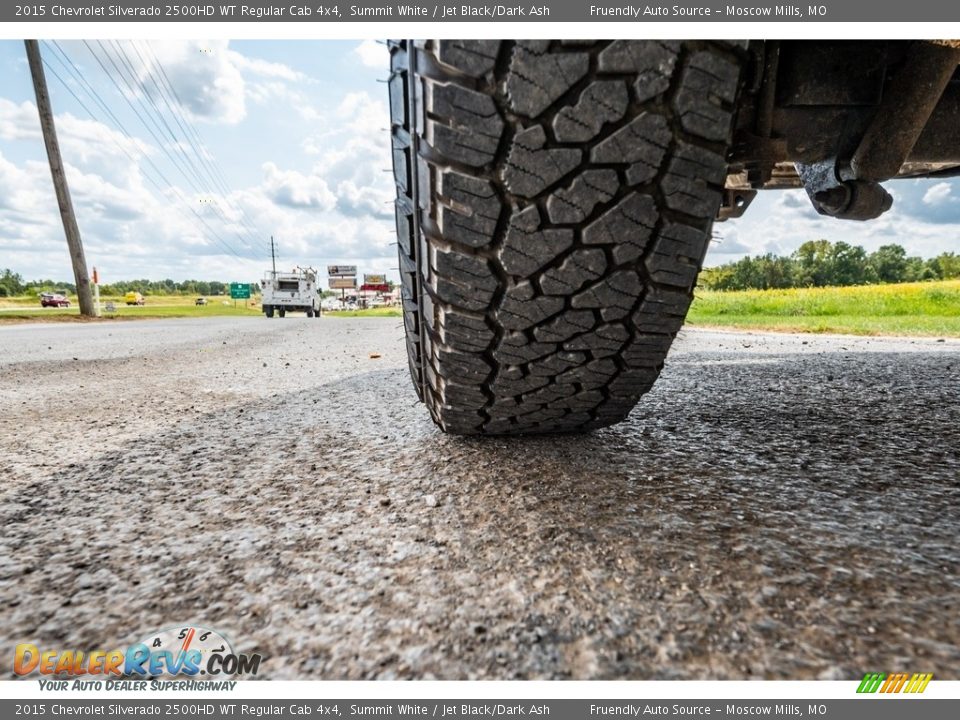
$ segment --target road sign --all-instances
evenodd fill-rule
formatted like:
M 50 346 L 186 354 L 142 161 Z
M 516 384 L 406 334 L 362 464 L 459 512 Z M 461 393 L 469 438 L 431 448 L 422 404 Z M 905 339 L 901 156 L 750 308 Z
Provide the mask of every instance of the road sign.
M 348 277 L 357 275 L 357 267 L 350 265 L 328 265 L 328 275 L 331 277 Z
M 354 277 L 331 277 L 329 280 L 329 289 L 355 289 L 357 285 L 356 278 Z
M 249 299 L 251 296 L 251 287 L 249 283 L 230 283 L 230 297 L 233 299 Z
M 383 274 L 364 274 L 364 285 L 386 285 L 386 276 Z

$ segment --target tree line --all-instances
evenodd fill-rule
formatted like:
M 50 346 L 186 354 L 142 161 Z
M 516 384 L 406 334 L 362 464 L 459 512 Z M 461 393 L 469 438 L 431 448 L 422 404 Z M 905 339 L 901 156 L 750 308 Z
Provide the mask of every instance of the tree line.
M 197 280 L 187 280 L 178 282 L 171 279 L 159 280 L 138 279 L 140 280 L 119 281 L 100 285 L 101 296 L 123 295 L 131 291 L 139 292 L 144 295 L 189 295 L 206 296 L 229 295 L 229 282 Z M 11 297 L 29 295 L 38 295 L 42 292 L 65 291 L 72 294 L 76 292 L 76 285 L 71 282 L 55 281 L 48 279 L 25 281 L 21 275 L 9 269 L 0 270 L 0 297 Z M 256 295 L 260 292 L 259 284 L 253 283 L 250 290 Z
M 769 254 L 743 259 L 702 270 L 699 283 L 706 289 L 717 290 L 772 289 L 895 283 L 960 278 L 960 255 L 948 251 L 930 259 L 907 255 L 903 247 L 896 244 L 885 245 L 868 254 L 863 247 L 821 239 L 803 243 L 798 250 L 788 256 Z

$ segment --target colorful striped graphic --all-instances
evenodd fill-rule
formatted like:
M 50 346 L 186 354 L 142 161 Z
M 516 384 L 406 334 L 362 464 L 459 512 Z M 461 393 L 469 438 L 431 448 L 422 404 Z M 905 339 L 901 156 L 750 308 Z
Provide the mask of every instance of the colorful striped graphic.
M 896 693 L 909 693 L 914 694 L 923 693 L 933 676 L 932 673 L 893 673 L 889 675 L 882 673 L 866 673 L 863 678 L 856 692 L 868 694 L 880 692 L 885 694 Z

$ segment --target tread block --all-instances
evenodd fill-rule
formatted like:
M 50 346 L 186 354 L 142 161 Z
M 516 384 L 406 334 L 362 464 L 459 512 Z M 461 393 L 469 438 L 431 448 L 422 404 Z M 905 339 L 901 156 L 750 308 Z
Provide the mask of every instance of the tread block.
M 394 127 L 404 127 L 409 121 L 406 91 L 406 72 L 395 72 L 391 73 L 390 79 L 388 81 L 388 94 L 390 106 L 391 122 Z
M 471 166 L 479 166 L 493 161 L 504 127 L 493 99 L 487 94 L 471 90 L 456 84 L 431 82 L 426 84 L 426 108 L 432 117 L 427 121 L 426 134 L 427 142 L 438 151 L 449 158 Z
M 482 311 L 489 307 L 498 284 L 487 261 L 483 258 L 433 246 L 431 264 L 434 270 L 431 279 L 433 289 L 440 300 L 467 310 Z
M 584 170 L 568 187 L 555 191 L 547 200 L 547 210 L 550 220 L 555 223 L 579 223 L 589 216 L 597 204 L 605 203 L 614 197 L 620 186 L 620 182 L 615 171 L 611 169 Z
M 543 149 L 546 139 L 545 131 L 541 126 L 535 125 L 518 132 L 514 137 L 502 176 L 503 181 L 510 192 L 528 198 L 532 198 L 555 183 L 580 164 L 582 153 L 579 149 L 565 148 Z
M 634 340 L 624 351 L 621 356 L 625 364 L 630 367 L 642 367 L 655 368 L 660 366 L 672 342 L 672 336 L 665 335 L 644 334 Z
M 522 395 L 521 404 L 544 405 L 558 399 L 568 397 L 577 393 L 577 389 L 572 384 L 554 383 Z
M 511 217 L 499 255 L 500 262 L 506 272 L 512 275 L 529 277 L 542 267 L 553 260 L 573 244 L 574 230 L 564 229 L 554 229 L 540 230 L 540 217 L 537 207 L 531 205 L 521 211 L 515 211 Z
M 401 251 L 401 255 L 407 258 L 411 257 L 411 249 L 413 245 L 413 236 L 412 211 L 409 205 L 409 201 L 403 203 L 398 199 L 395 208 L 395 215 L 397 238 Z
M 562 107 L 554 118 L 552 126 L 555 138 L 561 142 L 582 142 L 594 138 L 600 131 L 605 123 L 614 122 L 622 118 L 626 112 L 629 101 L 626 85 L 623 80 L 593 81 L 581 94 L 575 106 Z
M 483 352 L 494 339 L 494 333 L 483 319 L 463 313 L 454 308 L 441 306 L 437 309 L 438 317 L 437 333 L 441 342 L 448 345 L 475 352 Z
M 578 385 L 585 390 L 598 389 L 602 387 L 606 387 L 612 378 L 617 375 L 618 369 L 614 361 L 608 358 L 594 360 L 582 366 L 565 371 L 557 376 L 555 382 L 560 383 L 570 383 Z
M 727 141 L 733 114 L 723 106 L 732 104 L 736 95 L 739 78 L 739 68 L 735 63 L 719 55 L 706 51 L 702 51 L 695 54 L 686 65 L 680 87 L 674 99 L 674 106 L 680 118 L 681 124 L 686 131 L 710 141 Z
M 567 409 L 574 411 L 589 411 L 597 407 L 603 400 L 603 394 L 596 390 L 584 390 L 573 395 L 550 402 L 548 407 L 553 408 Z
M 592 330 L 596 324 L 596 319 L 593 311 L 577 310 L 567 310 L 551 320 L 537 327 L 533 331 L 534 337 L 538 340 L 544 342 L 562 342 L 571 338 L 575 335 Z
M 659 369 L 647 368 L 630 368 L 619 373 L 610 383 L 607 388 L 611 397 L 625 399 L 634 404 L 640 396 L 648 391 L 656 380 L 659 374 Z
M 633 323 L 637 330 L 644 333 L 666 334 L 672 337 L 678 331 L 682 324 L 692 299 L 690 295 L 684 292 L 653 288 L 648 291 L 632 319 Z
M 668 207 L 705 220 L 711 220 L 715 217 L 720 204 L 721 194 L 720 189 L 726 177 L 726 163 L 724 158 L 702 147 L 686 144 L 680 144 L 661 183 L 665 196 L 665 201 Z
M 471 77 L 479 77 L 494 69 L 501 42 L 497 40 L 459 40 L 436 40 L 436 56 L 440 62 L 461 72 Z
M 654 199 L 648 195 L 634 192 L 585 228 L 581 233 L 584 244 L 608 244 L 613 246 L 613 256 L 617 263 L 632 262 L 641 256 L 646 249 L 652 231 L 659 217 Z
M 557 408 L 547 408 L 541 405 L 536 405 L 534 400 L 530 400 L 531 406 L 530 411 L 517 417 L 522 418 L 523 424 L 529 429 L 535 428 L 537 432 L 548 432 L 556 428 L 550 421 L 557 420 L 567 414 L 567 411 Z
M 483 429 L 486 434 L 492 434 L 501 435 L 512 434 L 522 429 L 515 424 L 512 417 L 502 418 L 493 418 L 483 425 Z
M 499 374 L 491 384 L 491 390 L 499 397 L 515 397 L 534 390 L 550 383 L 550 377 L 534 375 L 525 376 L 518 379 L 511 378 L 509 375 Z
M 433 354 L 437 362 L 438 373 L 441 377 L 463 381 L 469 381 L 473 383 L 481 383 L 490 375 L 493 369 L 483 357 L 474 352 L 451 348 L 443 345 L 434 345 Z
M 479 256 L 466 254 L 449 249 L 433 246 L 431 250 L 432 260 L 431 264 L 437 275 L 468 285 L 475 290 L 491 292 L 498 287 L 498 282 L 491 269 L 487 260 Z
M 600 308 L 601 316 L 605 321 L 616 320 L 627 316 L 635 305 L 643 289 L 642 283 L 638 275 L 633 271 L 629 270 L 618 270 L 587 288 L 573 297 L 571 304 L 574 308 Z
M 645 182 L 653 178 L 658 172 L 673 135 L 666 119 L 659 114 L 643 112 L 628 124 L 594 147 L 590 156 L 592 161 L 603 163 L 630 163 L 626 172 L 627 182 L 633 185 Z
M 512 331 L 504 334 L 498 346 L 493 353 L 495 359 L 501 363 L 516 365 L 520 365 L 552 353 L 556 351 L 557 347 L 556 343 L 544 343 L 532 341 L 522 332 Z
M 521 41 L 514 46 L 506 88 L 508 100 L 512 111 L 530 117 L 536 117 L 575 85 L 589 71 L 589 55 L 585 53 L 550 53 L 543 41 Z
M 483 423 L 483 418 L 478 410 L 466 410 L 450 404 L 441 404 L 432 414 L 438 425 L 447 432 L 466 435 L 480 434 Z
M 498 312 L 498 317 L 502 326 L 509 330 L 520 330 L 532 327 L 561 311 L 564 306 L 564 300 L 558 297 L 546 296 L 536 296 L 535 291 L 529 280 L 525 280 L 506 291 Z
M 590 351 L 595 358 L 611 356 L 619 352 L 629 338 L 629 333 L 623 325 L 615 323 L 610 323 L 599 326 L 591 332 L 585 333 L 563 344 L 564 350 L 575 351 Z
M 492 241 L 502 206 L 490 182 L 450 170 L 446 170 L 438 175 L 437 192 L 442 199 L 440 208 L 438 224 L 444 238 L 462 243 L 471 247 L 483 247 Z
M 587 361 L 585 353 L 560 351 L 540 359 L 533 361 L 528 364 L 527 371 L 530 375 L 540 375 L 551 377 L 556 374 L 580 365 Z
M 519 405 L 515 397 L 498 397 L 486 410 L 488 417 L 502 419 L 514 417 L 517 413 Z
M 601 276 L 606 268 L 607 264 L 604 252 L 597 248 L 574 250 L 566 257 L 560 266 L 549 269 L 543 273 L 540 279 L 540 288 L 546 295 L 560 295 L 565 296 L 580 289 L 585 284 Z
M 659 233 L 645 262 L 650 276 L 655 282 L 687 289 L 691 288 L 695 282 L 709 239 L 706 233 L 696 228 L 677 223 L 667 223 Z
M 605 72 L 637 73 L 637 79 L 633 85 L 637 102 L 645 102 L 668 90 L 681 47 L 680 42 L 641 42 L 626 40 L 617 40 L 599 54 L 599 70 Z
M 467 384 L 456 381 L 447 378 L 443 383 L 442 389 L 443 403 L 451 407 L 455 407 L 462 410 L 469 408 L 479 408 L 483 407 L 486 401 L 486 396 L 478 386 L 474 384 Z

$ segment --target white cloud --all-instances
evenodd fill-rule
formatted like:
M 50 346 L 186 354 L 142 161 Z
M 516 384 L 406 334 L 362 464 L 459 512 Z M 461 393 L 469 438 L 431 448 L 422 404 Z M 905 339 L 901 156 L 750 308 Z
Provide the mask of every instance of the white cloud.
M 129 165 L 131 157 L 138 159 L 143 155 L 152 153 L 154 148 L 141 140 L 129 137 L 95 120 L 77 118 L 70 113 L 56 115 L 55 121 L 59 143 L 64 155 L 82 164 L 107 162 L 125 166 Z M 27 101 L 17 104 L 0 97 L 0 141 L 26 140 L 40 145 L 43 141 L 37 108 L 33 102 Z
M 293 82 L 305 82 L 309 80 L 305 74 L 298 71 L 285 64 L 273 62 L 247 56 L 232 50 L 226 50 L 225 56 L 239 69 L 262 77 L 275 78 Z
M 359 57 L 360 61 L 364 66 L 381 69 L 387 69 L 389 66 L 389 57 L 388 50 L 386 46 L 371 39 L 366 39 L 353 49 L 353 53 Z
M 952 187 L 949 183 L 944 182 L 940 182 L 928 188 L 922 198 L 922 202 L 927 205 L 934 206 L 940 205 L 946 202 L 950 199 Z
M 229 50 L 227 40 L 151 41 L 150 47 L 162 67 L 162 72 L 149 58 L 150 53 L 141 51 L 143 61 L 131 43 L 118 43 L 120 50 L 112 45 L 112 52 L 120 55 L 137 66 L 138 80 L 143 90 L 157 95 L 155 88 L 163 86 L 168 79 L 181 106 L 195 119 L 219 123 L 236 124 L 246 116 L 246 83 L 240 69 L 251 67 L 238 61 L 238 53 Z
M 331 211 L 336 205 L 336 197 L 330 190 L 325 180 L 318 175 L 306 175 L 293 170 L 281 171 L 272 161 L 264 164 L 263 169 L 265 174 L 264 193 L 277 204 L 298 208 L 308 208 L 320 211 Z

